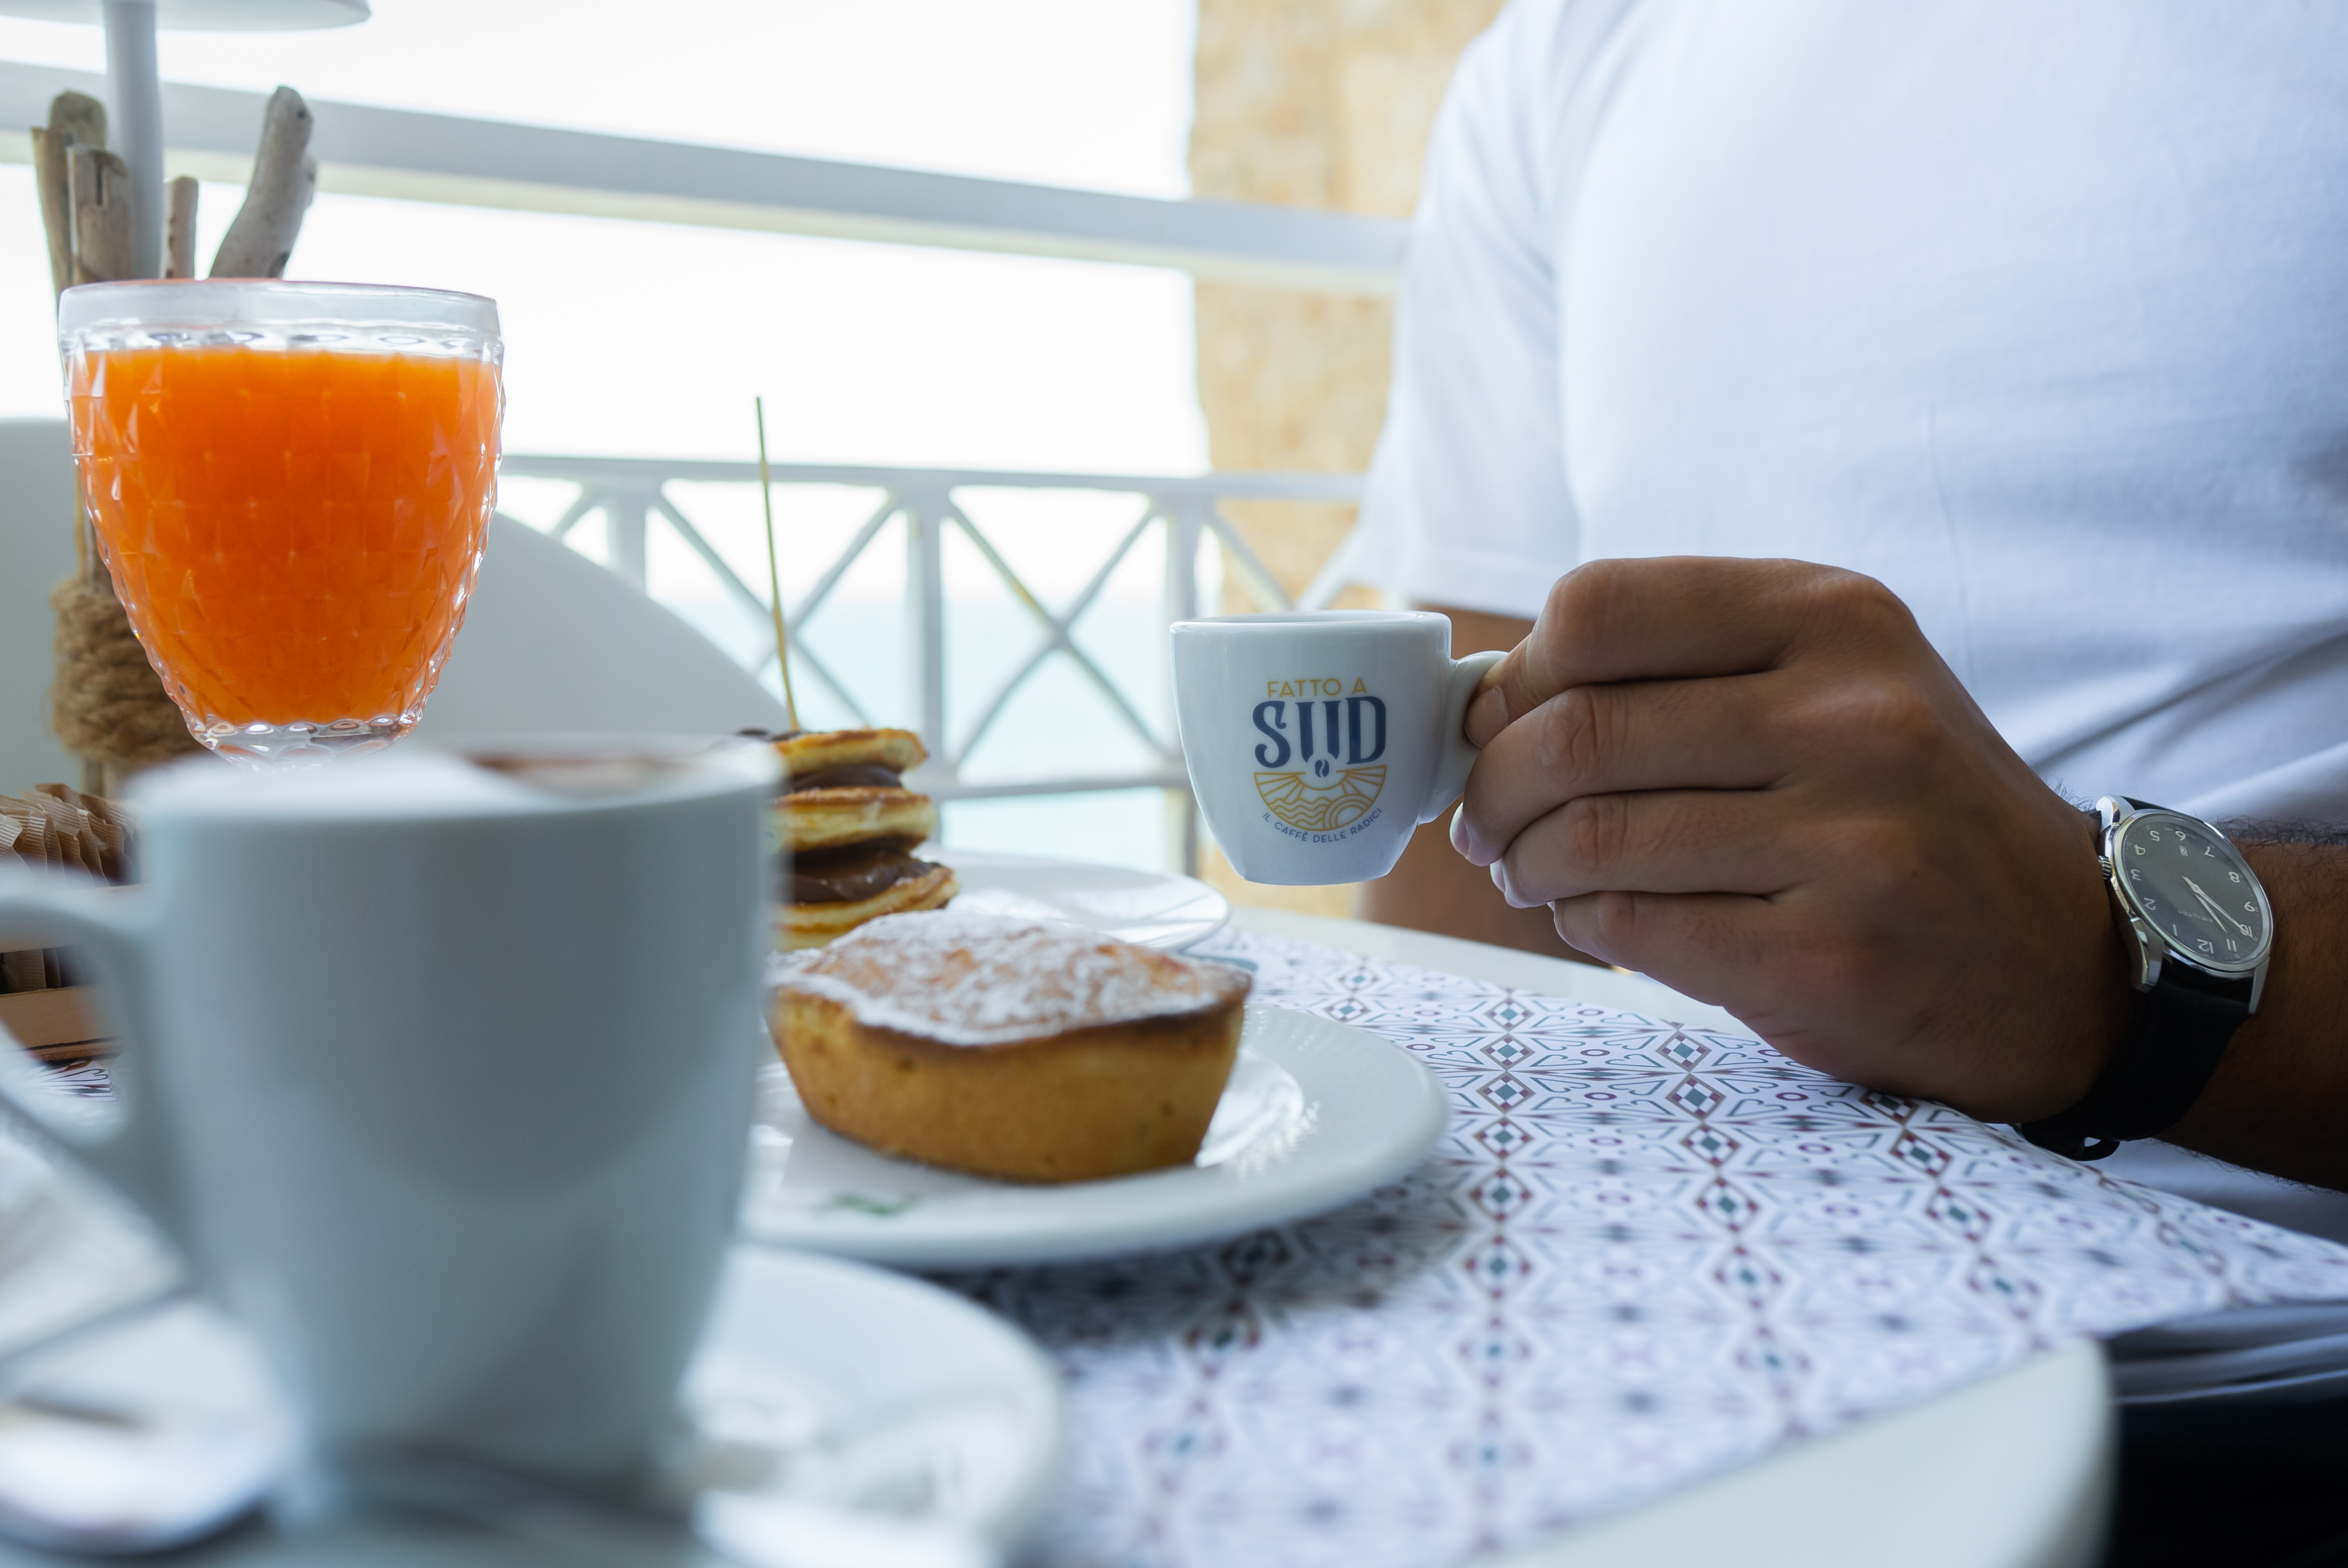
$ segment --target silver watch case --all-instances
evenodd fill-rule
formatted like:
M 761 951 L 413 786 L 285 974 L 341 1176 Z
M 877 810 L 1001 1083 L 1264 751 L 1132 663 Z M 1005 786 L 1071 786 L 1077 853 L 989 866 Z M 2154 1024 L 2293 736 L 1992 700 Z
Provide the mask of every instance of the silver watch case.
M 2165 964 L 2175 963 L 2215 979 L 2250 980 L 2250 1011 L 2256 1012 L 2271 956 L 2274 924 L 2271 902 L 2254 871 L 2221 831 L 2205 821 L 2160 807 L 2140 808 L 2121 798 L 2105 796 L 2096 802 L 2100 825 L 2098 864 L 2116 911 L 2132 968 L 2131 982 L 2138 991 L 2147 991 L 2157 984 Z M 2172 818 L 2193 827 L 2231 849 L 2259 902 L 2263 917 L 2262 938 L 2253 952 L 2241 961 L 2229 965 L 2187 953 L 2145 917 L 2118 871 L 2119 847 L 2128 825 L 2153 817 Z

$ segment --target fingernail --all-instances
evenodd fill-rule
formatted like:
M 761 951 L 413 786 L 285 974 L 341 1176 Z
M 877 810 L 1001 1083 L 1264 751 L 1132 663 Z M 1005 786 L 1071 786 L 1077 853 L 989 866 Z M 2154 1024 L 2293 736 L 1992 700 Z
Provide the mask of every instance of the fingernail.
M 1488 863 L 1487 858 L 1481 855 L 1479 839 L 1467 820 L 1465 805 L 1463 802 L 1454 812 L 1449 827 L 1450 840 L 1455 850 L 1472 864 L 1480 866 Z

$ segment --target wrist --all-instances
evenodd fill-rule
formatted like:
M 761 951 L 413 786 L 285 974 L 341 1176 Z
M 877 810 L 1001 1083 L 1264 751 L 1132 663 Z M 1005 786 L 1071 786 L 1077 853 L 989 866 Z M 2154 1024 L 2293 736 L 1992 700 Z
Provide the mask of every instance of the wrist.
M 2120 926 L 2121 916 L 2109 892 L 2102 865 L 2102 824 L 2096 811 L 2076 813 L 2079 873 L 2072 881 L 2086 894 L 2075 900 L 2074 979 L 2066 1005 L 2054 1009 L 2054 1035 L 2042 1077 L 2015 1122 L 2025 1122 L 2057 1113 L 2083 1101 L 2111 1065 L 2127 1033 L 2141 995 L 2131 981 L 2132 964 Z
M 2294 1016 L 2293 1001 L 2304 999 L 2306 968 L 2323 946 L 2308 895 L 2309 872 L 2329 852 L 2305 844 L 2251 841 L 2239 845 L 2278 907 L 2293 917 L 2277 920 L 2276 952 L 2258 1012 L 2244 1025 L 2202 1096 L 2169 1136 L 2168 1140 L 2260 1169 L 2274 1169 L 2271 1155 L 2263 1149 L 2279 1120 L 2271 1102 L 2277 1095 L 2306 1093 L 2318 1100 L 2339 1090 L 2342 1074 L 2333 1068 L 2331 1052 L 2280 1052 L 2271 1048 L 2275 1037 L 2312 1032 L 2317 1040 L 2334 1035 L 2336 1029 L 2305 1030 L 2306 1019 Z M 2326 1184 L 2339 1184 L 2337 1175 L 2321 1179 Z
M 2135 999 L 2115 1046 L 2082 1099 L 2016 1127 L 2030 1142 L 2074 1159 L 2100 1160 L 2127 1141 L 2161 1136 L 2188 1117 L 2221 1064 L 2231 1039 L 2256 1009 L 2271 952 L 2272 908 L 2256 869 L 2222 831 L 2190 815 L 2147 803 L 2114 797 L 2099 801 L 2098 864 Z

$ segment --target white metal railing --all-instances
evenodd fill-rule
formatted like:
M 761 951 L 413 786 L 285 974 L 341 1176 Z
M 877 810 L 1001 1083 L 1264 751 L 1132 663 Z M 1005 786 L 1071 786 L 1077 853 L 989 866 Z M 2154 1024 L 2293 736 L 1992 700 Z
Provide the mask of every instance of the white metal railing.
M 867 724 L 895 719 L 918 732 L 932 758 L 918 777 L 927 793 L 948 801 L 1148 787 L 1189 794 L 1179 740 L 1143 717 L 1155 705 L 1077 643 L 1073 630 L 1153 527 L 1162 530 L 1164 623 L 1201 614 L 1200 546 L 1212 542 L 1262 602 L 1277 608 L 1317 608 L 1344 586 L 1335 563 L 1301 597 L 1287 592 L 1221 508 L 1227 500 L 1355 504 L 1363 483 L 1354 475 L 1222 474 L 1182 477 L 1086 475 L 828 465 L 778 465 L 770 469 L 781 512 L 797 487 L 841 487 L 876 490 L 880 496 L 838 554 L 819 567 L 809 588 L 785 606 L 794 678 L 820 682 L 847 711 Z M 578 489 L 548 528 L 563 538 L 592 517 L 602 520 L 605 565 L 645 589 L 652 530 L 664 526 L 706 567 L 728 599 L 762 622 L 770 616 L 769 597 L 745 579 L 671 493 L 673 484 L 758 483 L 753 463 L 510 455 L 500 465 L 506 477 L 568 482 Z M 963 777 L 964 764 L 1020 690 L 1056 654 L 1065 655 L 1095 685 L 1153 760 L 1145 769 L 1111 774 L 1061 774 L 975 783 Z M 905 526 L 904 620 L 911 635 L 908 713 L 872 712 L 803 633 L 892 520 Z M 1101 529 L 1101 548 L 1082 588 L 1057 610 L 1048 608 L 963 504 L 962 491 L 1086 491 L 1131 498 L 1118 524 Z M 950 729 L 947 700 L 949 616 L 944 551 L 950 533 L 964 538 L 1032 621 L 1035 641 L 967 723 Z M 1196 865 L 1195 812 L 1185 812 L 1184 862 Z M 771 638 L 744 663 L 764 675 L 775 659 Z
M 1393 292 L 1402 265 L 1407 226 L 1395 220 L 1236 201 L 1170 200 L 323 101 L 311 102 L 320 190 L 359 195 L 1178 268 L 1203 277 L 1282 287 L 1374 294 Z M 167 172 L 242 185 L 249 177 L 266 95 L 167 82 L 162 87 Z M 0 60 L 0 124 L 46 124 L 49 97 L 67 87 L 105 97 L 104 77 L 55 67 Z M 0 162 L 28 158 L 26 138 L 0 136 Z

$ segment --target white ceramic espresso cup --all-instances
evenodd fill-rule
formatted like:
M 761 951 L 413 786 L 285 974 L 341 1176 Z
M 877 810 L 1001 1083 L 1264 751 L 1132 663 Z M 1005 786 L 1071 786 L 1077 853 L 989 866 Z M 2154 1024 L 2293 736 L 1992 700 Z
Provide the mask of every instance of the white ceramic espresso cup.
M 1494 651 L 1452 661 L 1448 618 L 1430 612 L 1348 610 L 1247 615 L 1182 621 L 1172 627 L 1178 721 L 1191 786 L 1220 848 L 1242 878 L 1274 885 L 1324 885 L 1372 879 L 1393 870 L 1416 826 L 1438 815 L 1461 794 L 1477 753 L 1461 735 L 1466 709 L 1484 672 L 1503 656 Z
M 77 1127 L 15 1062 L 0 1106 L 118 1187 L 180 1246 L 206 1291 L 255 1332 L 306 1439 L 302 1505 L 326 1509 L 419 1458 L 492 1464 L 570 1487 L 622 1493 L 644 1481 L 675 1427 L 678 1382 L 702 1327 L 735 1219 L 751 1119 L 768 886 L 765 815 L 778 776 L 771 747 L 650 741 L 469 748 L 466 757 L 417 747 L 306 772 L 252 774 L 204 761 L 164 770 L 133 789 L 140 886 L 112 891 L 25 876 L 0 884 L 0 937 L 71 946 L 93 970 L 118 1038 L 113 1125 Z

